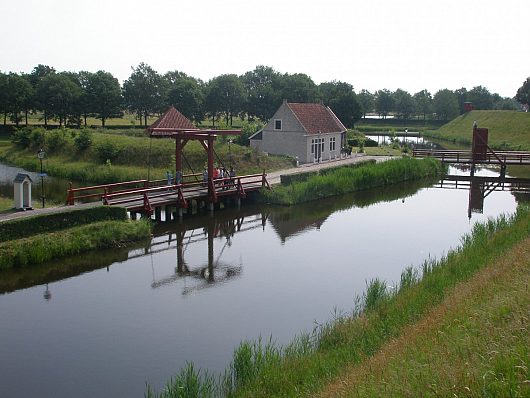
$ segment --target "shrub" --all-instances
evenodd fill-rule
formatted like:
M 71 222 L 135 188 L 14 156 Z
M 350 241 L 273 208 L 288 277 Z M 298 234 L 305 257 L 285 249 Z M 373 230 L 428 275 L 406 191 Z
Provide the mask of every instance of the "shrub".
M 48 133 L 46 140 L 46 147 L 51 153 L 58 152 L 66 145 L 67 141 L 65 137 L 65 131 L 61 129 L 62 130 L 56 130 Z
M 30 146 L 34 148 L 43 148 L 46 142 L 46 132 L 44 128 L 35 128 L 31 130 L 30 135 L 30 142 L 31 140 Z
M 32 130 L 24 128 L 22 129 L 18 129 L 14 132 L 13 136 L 12 141 L 15 145 L 20 147 L 23 148 L 27 148 L 31 145 L 31 140 L 30 135 Z
M 96 156 L 100 162 L 105 163 L 108 161 L 112 162 L 115 161 L 120 151 L 116 145 L 112 141 L 107 140 L 99 144 L 95 147 Z
M 91 131 L 87 129 L 83 129 L 74 139 L 74 144 L 78 152 L 85 150 L 91 146 L 92 142 L 92 133 Z

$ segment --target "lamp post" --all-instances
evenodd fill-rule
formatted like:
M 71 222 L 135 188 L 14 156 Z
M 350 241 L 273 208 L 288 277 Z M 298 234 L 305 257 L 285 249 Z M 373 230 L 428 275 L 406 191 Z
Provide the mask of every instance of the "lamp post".
M 232 163 L 231 146 L 232 141 L 230 138 L 228 141 L 229 152 L 229 156 L 230 170 L 232 170 Z
M 44 178 L 45 174 L 43 172 L 43 160 L 45 156 L 45 152 L 42 148 L 38 151 L 37 155 L 40 162 L 40 167 L 41 187 L 41 192 L 42 208 L 46 207 L 45 206 L 44 182 Z

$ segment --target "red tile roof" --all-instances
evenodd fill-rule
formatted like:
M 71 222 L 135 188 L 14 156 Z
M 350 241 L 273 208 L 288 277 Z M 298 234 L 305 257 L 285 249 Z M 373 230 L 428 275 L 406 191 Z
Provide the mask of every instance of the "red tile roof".
M 197 128 L 194 124 L 175 108 L 171 106 L 168 111 L 150 126 L 149 126 L 148 130 L 151 135 L 172 135 L 171 130 L 181 130 L 185 129 L 190 130 L 196 130 Z M 154 131 L 154 129 L 163 129 L 166 131 Z
M 309 134 L 327 133 L 338 132 L 342 132 L 347 130 L 330 108 L 323 105 L 324 104 L 306 103 L 287 103 L 289 107 Z

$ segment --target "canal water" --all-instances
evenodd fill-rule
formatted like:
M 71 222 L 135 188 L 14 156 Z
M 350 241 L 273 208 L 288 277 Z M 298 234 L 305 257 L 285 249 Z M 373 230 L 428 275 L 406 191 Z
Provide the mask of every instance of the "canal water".
M 368 281 L 378 277 L 393 287 L 405 266 L 419 267 L 427 258 L 440 257 L 459 244 L 462 235 L 469 232 L 475 222 L 514 212 L 518 198 L 508 191 L 493 192 L 469 213 L 470 191 L 465 189 L 441 189 L 439 183 L 431 181 L 407 184 L 320 201 L 290 208 L 244 205 L 240 211 L 227 209 L 216 213 L 158 225 L 151 240 L 118 250 L 98 252 L 31 268 L 0 273 L 0 395 L 8 397 L 102 397 L 143 396 L 146 383 L 158 390 L 188 362 L 214 373 L 222 372 L 229 363 L 234 349 L 244 339 L 271 338 L 279 344 L 286 344 L 301 332 L 311 332 L 315 326 L 331 320 L 335 314 L 351 311 L 356 297 L 362 295 Z M 479 175 L 497 175 L 495 171 L 484 170 Z M 453 168 L 450 174 L 466 174 Z

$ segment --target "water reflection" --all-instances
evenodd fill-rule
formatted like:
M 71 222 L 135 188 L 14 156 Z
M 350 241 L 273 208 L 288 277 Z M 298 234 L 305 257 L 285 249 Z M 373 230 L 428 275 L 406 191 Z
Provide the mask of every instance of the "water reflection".
M 454 175 L 446 175 L 439 183 L 436 187 L 444 189 L 458 189 L 469 190 L 468 209 L 468 218 L 471 219 L 473 213 L 483 214 L 484 210 L 484 201 L 492 192 L 499 191 L 509 191 L 513 194 L 523 194 L 520 198 L 524 200 L 530 193 L 530 179 L 499 176 L 486 176 Z
M 268 213 L 260 211 L 256 208 L 252 208 L 236 212 L 230 211 L 222 212 L 215 216 L 201 217 L 195 217 L 184 223 L 173 223 L 159 224 L 155 230 L 155 237 L 146 252 L 132 257 L 148 255 L 171 249 L 176 251 L 176 266 L 172 275 L 162 276 L 157 276 L 155 265 L 151 262 L 153 278 L 150 286 L 155 289 L 172 284 L 181 279 L 193 279 L 194 283 L 190 286 L 185 285 L 182 292 L 184 295 L 210 287 L 216 284 L 227 282 L 240 276 L 242 269 L 242 258 L 238 264 L 228 263 L 223 260 L 223 254 L 226 248 L 231 246 L 233 237 L 237 233 L 259 228 L 264 229 L 268 218 Z M 205 241 L 207 242 L 207 259 L 199 263 L 191 264 L 186 261 L 186 252 L 190 246 Z M 218 238 L 221 248 L 216 257 L 214 254 L 214 246 L 215 238 Z

